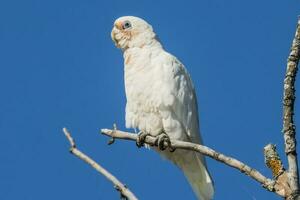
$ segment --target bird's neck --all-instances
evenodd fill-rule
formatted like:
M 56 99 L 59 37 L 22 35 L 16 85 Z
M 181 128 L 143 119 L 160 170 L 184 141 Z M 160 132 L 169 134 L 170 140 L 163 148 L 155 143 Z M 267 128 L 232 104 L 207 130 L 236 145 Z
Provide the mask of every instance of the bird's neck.
M 135 51 L 141 51 L 145 50 L 150 51 L 154 50 L 163 49 L 163 47 L 161 43 L 159 42 L 157 38 L 153 38 L 150 40 L 144 41 L 146 40 L 139 42 L 141 43 L 137 42 L 136 41 L 135 45 L 130 46 L 122 51 L 124 52 L 124 56 L 129 53 Z
M 149 48 L 162 48 L 162 45 L 159 41 L 157 37 L 155 37 L 153 38 L 147 42 L 144 46 L 144 47 Z
M 145 64 L 149 61 L 149 59 L 156 57 L 158 55 L 163 51 L 164 51 L 162 46 L 160 42 L 156 39 L 153 38 L 151 42 L 147 43 L 144 45 L 136 47 L 131 47 L 125 50 L 123 53 L 125 67 L 129 67 L 129 68 L 133 67 L 138 68 L 143 68 Z M 139 66 L 134 66 L 137 65 Z

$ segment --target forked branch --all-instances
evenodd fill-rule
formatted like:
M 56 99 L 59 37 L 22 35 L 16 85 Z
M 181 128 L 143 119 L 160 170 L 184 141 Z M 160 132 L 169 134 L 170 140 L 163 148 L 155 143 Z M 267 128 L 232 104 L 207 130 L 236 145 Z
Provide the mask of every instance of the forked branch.
M 120 192 L 121 198 L 122 199 L 134 200 L 138 200 L 132 192 L 121 182 L 114 176 L 104 168 L 89 157 L 78 149 L 77 148 L 74 140 L 69 132 L 66 128 L 63 128 L 63 131 L 70 144 L 70 152 L 91 166 L 97 171 L 105 177 L 114 184 L 115 189 Z

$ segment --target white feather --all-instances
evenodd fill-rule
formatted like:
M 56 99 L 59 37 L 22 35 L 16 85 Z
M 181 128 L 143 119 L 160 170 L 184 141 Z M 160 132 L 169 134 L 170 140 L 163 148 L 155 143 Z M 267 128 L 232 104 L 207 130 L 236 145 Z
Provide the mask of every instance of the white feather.
M 154 136 L 159 134 L 164 131 L 172 139 L 187 141 L 201 144 L 202 143 L 199 131 L 198 112 L 196 96 L 192 82 L 188 73 L 182 63 L 175 57 L 165 51 L 160 43 L 156 38 L 151 26 L 147 24 L 144 20 L 134 17 L 122 17 L 116 21 L 129 20 L 132 24 L 132 28 L 127 32 L 124 30 L 112 30 L 112 36 L 115 42 L 121 47 L 124 52 L 124 71 L 125 87 L 127 100 L 126 109 L 126 128 L 136 128 L 149 133 Z M 173 153 L 166 151 L 159 151 L 163 156 L 172 161 L 183 170 L 198 198 L 204 200 L 210 200 L 213 196 L 213 183 L 207 170 L 204 157 L 193 152 L 189 152 L 182 150 L 177 150 Z M 123 33 L 131 36 L 126 38 L 119 35 Z M 114 38 L 115 34 L 119 38 Z

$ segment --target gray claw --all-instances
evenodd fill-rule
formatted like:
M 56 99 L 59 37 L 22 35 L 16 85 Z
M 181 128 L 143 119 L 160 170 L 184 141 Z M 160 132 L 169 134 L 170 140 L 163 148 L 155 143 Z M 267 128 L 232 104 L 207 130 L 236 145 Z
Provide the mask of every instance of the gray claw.
M 159 135 L 158 135 L 155 141 L 155 143 L 158 148 L 158 149 L 162 151 L 166 149 L 168 147 L 165 147 L 164 143 L 167 142 L 169 147 L 170 145 L 170 139 L 168 135 L 164 133 L 163 133 Z
M 142 131 L 138 133 L 138 135 L 136 143 L 137 147 L 139 147 L 139 148 L 143 146 L 144 146 L 146 136 L 150 135 L 150 134 L 146 132 L 142 132 Z
M 173 148 L 170 142 L 169 146 L 169 150 L 170 152 L 174 152 L 176 149 L 174 146 Z
M 171 151 L 169 152 L 173 152 L 177 149 L 173 147 L 172 148 L 170 138 L 166 133 L 162 133 L 156 137 L 155 144 L 158 148 L 158 149 L 162 151 L 166 149 L 167 148 Z M 166 141 L 168 145 L 166 146 L 165 147 L 165 143 Z

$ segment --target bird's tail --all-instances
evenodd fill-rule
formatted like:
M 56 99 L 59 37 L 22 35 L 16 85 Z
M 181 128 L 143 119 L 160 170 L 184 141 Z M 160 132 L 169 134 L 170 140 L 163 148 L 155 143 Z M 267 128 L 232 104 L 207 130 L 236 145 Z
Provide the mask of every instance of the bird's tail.
M 183 171 L 193 189 L 194 192 L 198 198 L 198 199 L 205 200 L 210 200 L 213 198 L 214 192 L 213 182 L 207 170 L 203 159 L 201 159 L 199 155 L 194 152 L 187 152 L 184 159 L 184 162 L 182 162 L 178 163 L 179 166 Z

